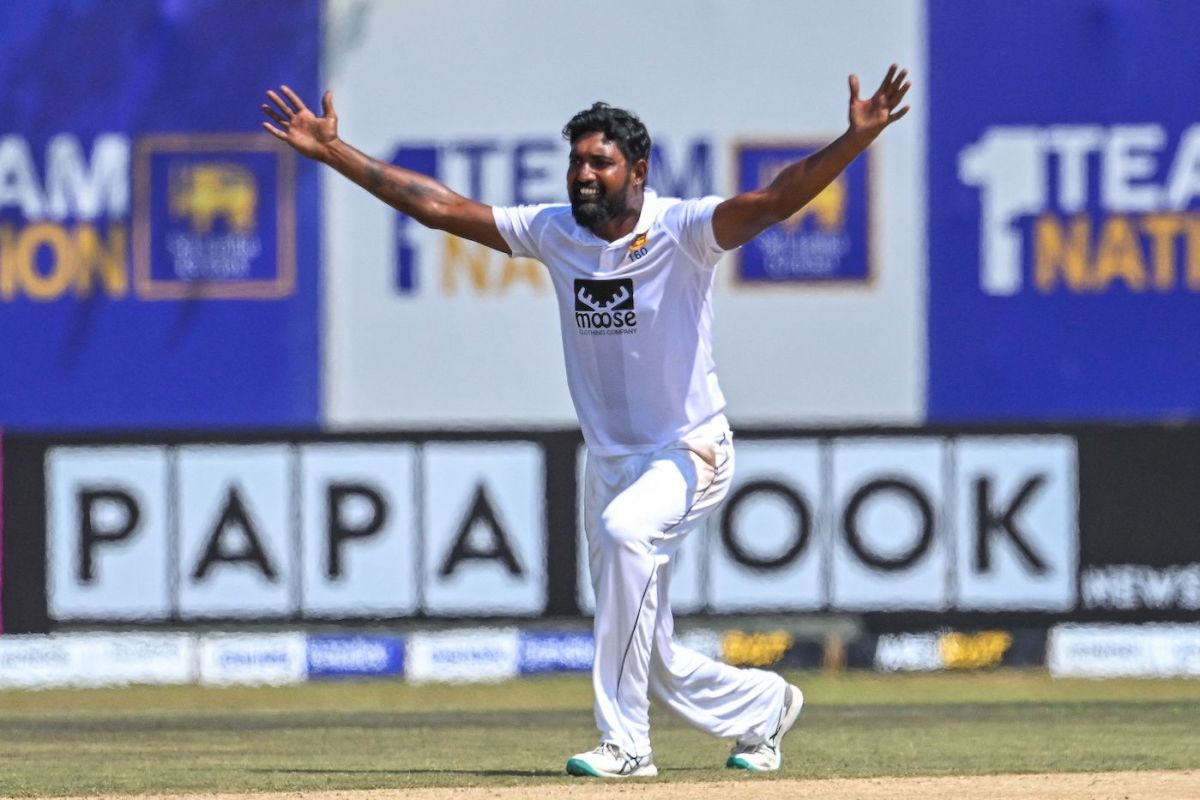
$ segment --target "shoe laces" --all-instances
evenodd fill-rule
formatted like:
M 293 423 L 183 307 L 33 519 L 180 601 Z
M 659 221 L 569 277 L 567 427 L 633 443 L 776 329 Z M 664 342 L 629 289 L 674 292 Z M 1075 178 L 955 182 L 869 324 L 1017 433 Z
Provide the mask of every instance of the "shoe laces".
M 775 750 L 768 741 L 765 741 L 754 744 L 744 744 L 740 742 L 736 742 L 731 755 L 744 755 L 762 751 L 771 752 Z
M 606 742 L 601 744 L 596 748 L 592 752 L 598 755 L 610 755 L 618 759 L 626 759 L 627 755 L 619 745 L 611 742 Z

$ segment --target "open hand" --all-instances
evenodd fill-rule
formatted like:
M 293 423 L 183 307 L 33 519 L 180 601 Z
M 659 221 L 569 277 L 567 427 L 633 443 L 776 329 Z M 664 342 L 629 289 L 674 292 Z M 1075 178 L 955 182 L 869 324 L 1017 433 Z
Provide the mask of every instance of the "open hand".
M 281 96 L 272 90 L 267 90 L 267 96 L 273 105 L 262 104 L 261 109 L 275 124 L 263 121 L 263 128 L 310 159 L 322 160 L 330 145 L 337 140 L 337 119 L 333 106 L 331 91 L 325 91 L 322 101 L 324 115 L 320 117 L 314 115 L 288 86 L 284 85 L 280 87 Z
M 859 98 L 859 83 L 856 75 L 849 75 L 850 100 L 849 107 L 849 123 L 852 132 L 873 138 L 883 131 L 887 126 L 903 117 L 909 110 L 909 106 L 897 107 L 911 86 L 906 80 L 908 70 L 898 69 L 897 64 L 892 64 L 878 89 L 871 97 L 864 100 Z

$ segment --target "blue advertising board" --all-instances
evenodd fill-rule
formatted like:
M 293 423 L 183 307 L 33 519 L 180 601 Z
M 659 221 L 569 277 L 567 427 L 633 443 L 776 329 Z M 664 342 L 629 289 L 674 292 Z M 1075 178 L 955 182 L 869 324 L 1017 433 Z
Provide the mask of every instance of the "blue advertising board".
M 1030 420 L 1153 420 L 1200 417 L 1200 348 L 1196 347 L 1200 308 L 1200 113 L 1192 98 L 1200 52 L 1182 31 L 1200 30 L 1200 4 L 1179 0 L 1146 3 L 1139 0 L 991 0 L 987 2 L 929 1 L 929 364 L 928 415 L 931 421 Z
M 523 674 L 532 674 L 587 671 L 591 669 L 594 656 L 594 643 L 593 634 L 586 632 L 522 632 L 519 645 L 519 671 Z
M 398 677 L 404 674 L 404 641 L 396 636 L 366 634 L 356 635 L 334 634 L 317 634 L 307 636 L 307 673 L 310 678 L 349 678 Z
M 784 221 L 767 229 L 734 253 L 738 279 L 749 284 L 763 284 L 826 282 L 865 282 L 872 276 L 871 253 L 870 154 L 865 154 L 851 163 L 835 180 L 803 208 Z M 797 143 L 743 144 L 736 147 L 737 185 L 739 192 L 753 191 L 771 183 L 783 168 L 816 152 L 823 144 Z
M 285 83 L 313 102 L 319 97 L 319 0 L 136 0 L 121 3 L 83 0 L 70 3 L 0 4 L 0 245 L 0 424 L 10 429 L 213 428 L 314 425 L 319 423 L 318 204 L 316 167 L 279 144 L 259 127 L 265 90 Z

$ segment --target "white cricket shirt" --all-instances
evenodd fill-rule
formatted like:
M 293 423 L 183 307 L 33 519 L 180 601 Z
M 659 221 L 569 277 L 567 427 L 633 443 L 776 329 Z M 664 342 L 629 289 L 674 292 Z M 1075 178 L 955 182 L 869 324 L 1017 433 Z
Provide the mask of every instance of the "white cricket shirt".
M 535 258 L 547 266 L 557 296 L 568 385 L 588 449 L 600 456 L 647 452 L 711 429 L 723 431 L 725 400 L 717 382 L 711 349 L 712 285 L 715 265 L 723 253 L 712 232 L 712 214 L 721 197 L 686 200 L 662 198 L 647 190 L 638 222 L 633 233 L 610 243 L 575 223 L 569 204 L 493 208 L 495 221 L 514 256 Z

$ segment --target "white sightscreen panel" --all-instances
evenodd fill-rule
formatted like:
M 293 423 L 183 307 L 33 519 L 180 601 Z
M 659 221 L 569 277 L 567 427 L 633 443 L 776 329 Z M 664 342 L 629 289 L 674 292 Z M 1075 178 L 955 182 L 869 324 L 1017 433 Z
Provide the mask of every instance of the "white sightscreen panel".
M 334 92 L 342 137 L 374 157 L 390 160 L 399 152 L 455 189 L 492 205 L 563 200 L 566 151 L 558 132 L 573 114 L 599 98 L 641 114 L 663 156 L 651 168 L 650 183 L 673 195 L 732 194 L 736 187 L 734 155 L 739 143 L 828 140 L 845 129 L 848 73 L 856 72 L 870 91 L 894 60 L 912 68 L 914 112 L 874 144 L 870 172 L 872 279 L 866 283 L 766 287 L 738 282 L 729 256 L 717 270 L 715 355 L 732 422 L 920 421 L 924 402 L 924 154 L 927 76 L 924 71 L 923 5 L 919 0 L 824 2 L 820 0 L 714 0 L 700 4 L 615 0 L 604 7 L 604 19 L 622 21 L 632 38 L 579 34 L 597 29 L 595 8 L 577 3 L 510 4 L 463 0 L 450 10 L 440 0 L 333 0 L 326 16 L 326 74 Z M 323 169 L 326 293 L 325 404 L 327 422 L 334 426 L 476 424 L 564 424 L 575 418 L 563 376 L 557 316 L 548 280 L 540 269 L 414 226 L 398 231 L 395 212 L 340 176 Z

